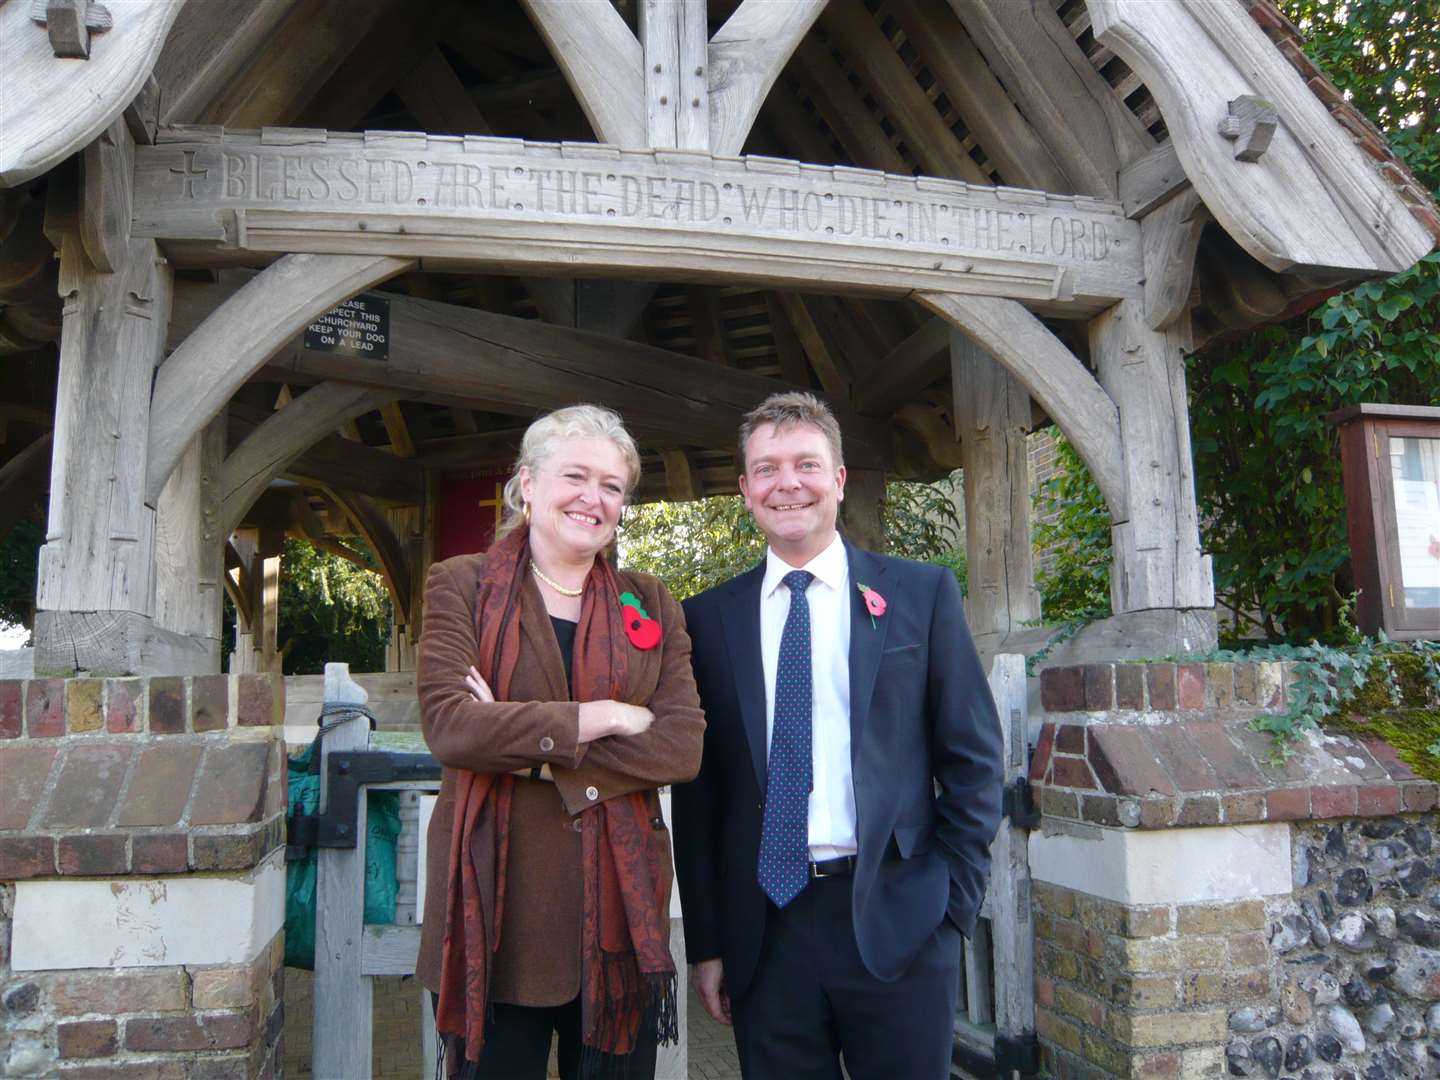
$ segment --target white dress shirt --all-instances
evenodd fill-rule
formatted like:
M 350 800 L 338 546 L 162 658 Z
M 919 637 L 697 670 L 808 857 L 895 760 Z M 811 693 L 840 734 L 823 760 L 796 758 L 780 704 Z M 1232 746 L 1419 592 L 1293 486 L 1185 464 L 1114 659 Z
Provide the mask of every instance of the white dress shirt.
M 813 784 L 808 807 L 808 833 L 811 858 L 817 861 L 857 853 L 855 806 L 851 762 L 849 665 L 848 660 L 851 629 L 850 575 L 845 549 L 838 533 L 829 546 L 803 567 L 793 567 L 768 550 L 760 601 L 760 637 L 766 701 L 767 752 L 774 725 L 775 687 L 781 638 L 792 598 L 782 580 L 791 570 L 804 569 L 815 576 L 806 593 L 810 609 L 812 688 L 812 752 Z

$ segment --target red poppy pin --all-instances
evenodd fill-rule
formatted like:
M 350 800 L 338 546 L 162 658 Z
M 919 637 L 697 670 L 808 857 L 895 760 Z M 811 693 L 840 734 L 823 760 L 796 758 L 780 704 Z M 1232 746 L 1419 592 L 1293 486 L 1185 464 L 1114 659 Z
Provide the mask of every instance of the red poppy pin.
M 620 600 L 625 633 L 631 644 L 639 650 L 650 650 L 661 641 L 661 627 L 658 621 L 650 617 L 636 595 L 627 591 L 621 595 Z
M 876 590 L 869 586 L 862 583 L 857 583 L 857 587 L 861 594 L 868 612 L 871 617 L 872 627 L 876 627 L 875 618 L 884 615 L 887 608 L 887 603 L 884 597 Z

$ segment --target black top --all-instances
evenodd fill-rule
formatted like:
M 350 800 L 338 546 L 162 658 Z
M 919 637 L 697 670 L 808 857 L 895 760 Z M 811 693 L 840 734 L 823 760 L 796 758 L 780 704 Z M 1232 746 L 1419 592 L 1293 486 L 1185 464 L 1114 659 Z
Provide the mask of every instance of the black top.
M 550 615 L 550 620 L 559 646 L 567 681 L 567 685 L 573 698 L 573 653 L 578 623 Z

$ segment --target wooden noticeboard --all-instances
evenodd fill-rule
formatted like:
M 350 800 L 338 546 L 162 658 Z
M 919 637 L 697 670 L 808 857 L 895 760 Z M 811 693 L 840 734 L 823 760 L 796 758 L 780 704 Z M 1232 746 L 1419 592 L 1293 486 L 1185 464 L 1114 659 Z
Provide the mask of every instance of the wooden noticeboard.
M 1367 635 L 1382 630 L 1396 640 L 1440 639 L 1440 407 L 1377 405 L 1366 404 L 1339 411 L 1327 419 L 1339 429 L 1354 575 L 1360 593 L 1356 611 L 1357 627 Z

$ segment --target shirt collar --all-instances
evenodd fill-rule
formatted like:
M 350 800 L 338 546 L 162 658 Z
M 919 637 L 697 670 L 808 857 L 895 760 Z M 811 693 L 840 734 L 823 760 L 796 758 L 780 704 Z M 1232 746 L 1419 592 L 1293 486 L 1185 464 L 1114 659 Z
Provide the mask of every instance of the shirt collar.
M 844 589 L 848 575 L 848 561 L 843 541 L 837 532 L 828 546 L 805 565 L 798 568 L 791 566 L 767 547 L 766 567 L 761 587 L 761 597 L 769 598 L 782 584 L 784 576 L 795 569 L 802 569 L 812 573 L 819 582 L 838 591 Z

